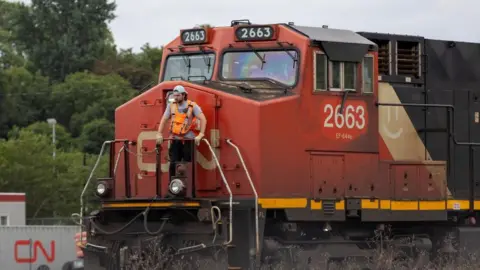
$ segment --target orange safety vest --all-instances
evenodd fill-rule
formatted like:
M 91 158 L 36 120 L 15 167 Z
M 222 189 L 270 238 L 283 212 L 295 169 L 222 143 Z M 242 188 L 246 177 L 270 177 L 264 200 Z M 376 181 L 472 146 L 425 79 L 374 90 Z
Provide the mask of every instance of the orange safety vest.
M 178 110 L 178 106 L 176 102 L 170 103 L 171 121 L 170 132 L 175 135 L 181 137 L 185 135 L 190 131 L 191 131 L 197 136 L 200 130 L 200 121 L 194 115 L 192 119 L 193 111 L 193 107 L 195 103 L 187 99 L 187 108 L 186 112 L 181 112 Z M 190 123 L 188 123 L 187 119 L 191 119 Z

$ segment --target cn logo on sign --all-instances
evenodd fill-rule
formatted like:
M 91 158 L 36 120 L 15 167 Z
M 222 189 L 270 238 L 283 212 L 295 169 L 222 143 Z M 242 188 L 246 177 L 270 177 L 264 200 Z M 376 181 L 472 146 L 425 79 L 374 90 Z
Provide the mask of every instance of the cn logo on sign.
M 323 125 L 322 130 L 325 137 L 335 140 L 344 140 L 349 141 L 355 139 L 361 135 L 366 133 L 368 129 L 368 112 L 366 103 L 362 100 L 346 100 L 344 106 L 342 115 L 340 112 L 341 101 L 337 99 L 333 100 L 327 100 L 322 105 L 322 112 Z
M 25 240 L 17 240 L 14 245 L 14 258 L 17 263 L 27 263 L 31 264 L 36 263 L 39 259 L 39 253 L 44 258 L 47 263 L 51 263 L 55 261 L 55 241 L 51 241 L 48 250 L 41 241 L 35 240 L 37 241 Z

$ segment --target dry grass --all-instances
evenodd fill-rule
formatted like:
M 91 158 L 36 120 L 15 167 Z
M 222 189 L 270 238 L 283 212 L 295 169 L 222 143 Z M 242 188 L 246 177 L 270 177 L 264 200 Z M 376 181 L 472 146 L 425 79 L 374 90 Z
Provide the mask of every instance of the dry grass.
M 216 270 L 222 270 L 226 269 L 226 257 L 221 255 L 225 254 L 225 249 L 218 249 L 214 250 L 209 248 L 207 256 L 202 256 L 196 253 L 187 253 L 183 255 L 179 255 L 173 256 L 171 251 L 159 246 L 158 243 L 150 243 L 144 247 L 148 250 L 143 251 L 143 256 L 136 252 L 132 254 L 133 258 L 127 268 L 133 270 L 163 270 L 167 269 L 178 270 L 191 270 L 195 269 Z
M 319 253 L 312 256 L 302 258 L 301 254 L 302 250 L 297 247 L 290 247 L 287 253 L 292 254 L 290 258 L 286 258 L 280 262 L 275 264 L 261 266 L 260 270 L 283 270 L 302 269 L 300 270 L 341 269 L 349 270 L 358 269 L 386 270 L 393 269 L 424 270 L 451 269 L 480 269 L 480 258 L 470 251 L 464 250 L 454 255 L 440 255 L 436 261 L 430 261 L 426 253 L 420 252 L 416 258 L 408 257 L 404 252 L 392 247 L 385 249 L 378 249 L 374 251 L 373 257 L 369 258 L 357 258 L 357 260 L 349 259 L 339 262 L 327 264 L 328 259 L 328 255 Z M 162 269 L 183 270 L 190 270 L 195 269 L 204 270 L 222 270 L 227 269 L 225 254 L 225 250 L 210 250 L 208 256 L 201 257 L 194 253 L 173 257 L 166 251 L 164 251 L 151 244 L 149 253 L 137 260 L 132 260 L 130 265 L 125 269 L 140 270 L 158 270 Z

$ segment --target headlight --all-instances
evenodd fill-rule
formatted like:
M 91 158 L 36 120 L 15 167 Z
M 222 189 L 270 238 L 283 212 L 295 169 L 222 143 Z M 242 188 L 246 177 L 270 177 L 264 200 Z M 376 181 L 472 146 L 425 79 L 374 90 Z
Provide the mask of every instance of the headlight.
M 181 193 L 184 190 L 185 186 L 183 182 L 179 179 L 173 179 L 170 183 L 169 185 L 169 189 L 171 193 L 177 195 Z
M 99 183 L 97 186 L 97 192 L 99 195 L 103 195 L 106 191 L 106 187 L 104 183 Z
M 100 197 L 104 197 L 108 195 L 109 191 L 109 187 L 108 183 L 104 181 L 101 181 L 97 183 L 96 190 L 96 195 Z

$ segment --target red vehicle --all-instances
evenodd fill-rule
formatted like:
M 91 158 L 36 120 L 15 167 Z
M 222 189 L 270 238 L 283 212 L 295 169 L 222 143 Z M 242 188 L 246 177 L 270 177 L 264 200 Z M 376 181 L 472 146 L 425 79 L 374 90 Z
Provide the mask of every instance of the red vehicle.
M 396 240 L 412 237 L 414 247 L 438 255 L 438 250 L 459 250 L 436 241 L 452 234 L 459 245 L 465 245 L 465 239 L 478 237 L 480 230 L 475 224 L 480 206 L 475 156 L 476 143 L 474 137 L 478 137 L 480 72 L 478 68 L 480 44 L 426 39 L 422 37 L 373 33 L 358 33 L 347 30 L 279 24 L 257 25 L 246 21 L 233 21 L 229 27 L 182 29 L 179 36 L 165 46 L 159 77 L 160 83 L 116 109 L 115 140 L 105 143 L 110 146 L 111 173 L 109 177 L 100 179 L 95 183 L 101 208 L 84 217 L 88 241 L 84 250 L 85 269 L 138 269 L 132 266 L 147 257 L 169 264 L 189 263 L 186 258 L 218 258 L 218 250 L 222 249 L 227 269 L 251 269 L 280 260 L 308 262 L 323 252 L 328 252 L 331 259 L 370 256 L 377 246 L 367 245 L 380 232 L 392 238 L 398 247 L 403 246 Z M 155 141 L 158 124 L 168 102 L 168 96 L 177 84 L 186 87 L 189 98 L 200 105 L 208 121 L 205 138 L 195 150 L 195 160 L 178 167 L 170 183 L 168 169 L 168 140 L 157 148 Z M 295 258 L 289 257 L 288 248 L 291 244 L 306 248 Z M 177 197 L 165 198 L 169 189 Z M 196 263 L 185 269 L 197 269 Z

